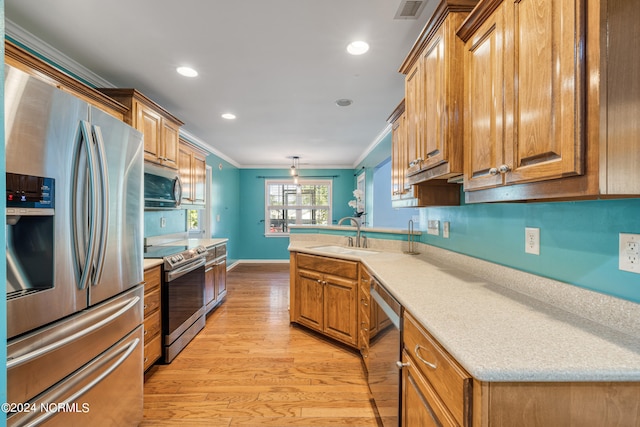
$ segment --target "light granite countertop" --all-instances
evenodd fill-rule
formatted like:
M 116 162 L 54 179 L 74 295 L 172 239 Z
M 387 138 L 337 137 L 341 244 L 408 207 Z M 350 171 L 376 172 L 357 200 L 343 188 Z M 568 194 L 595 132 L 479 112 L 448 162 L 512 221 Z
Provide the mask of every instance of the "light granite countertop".
M 371 250 L 350 254 L 337 254 L 329 250 L 314 247 L 341 243 L 334 236 L 304 235 L 291 236 L 289 250 L 361 261 L 366 267 L 472 376 L 481 381 L 552 381 L 640 381 L 640 305 L 630 302 L 423 244 L 416 244 L 420 255 L 414 256 L 403 253 L 403 242 L 370 241 Z
M 176 240 L 155 238 L 154 244 L 160 246 L 164 245 L 173 246 L 187 246 L 187 248 L 194 248 L 201 245 L 209 248 L 228 242 L 228 238 L 192 238 L 190 239 L 184 238 Z M 143 268 L 146 270 L 163 264 L 163 259 L 144 259 L 143 264 Z

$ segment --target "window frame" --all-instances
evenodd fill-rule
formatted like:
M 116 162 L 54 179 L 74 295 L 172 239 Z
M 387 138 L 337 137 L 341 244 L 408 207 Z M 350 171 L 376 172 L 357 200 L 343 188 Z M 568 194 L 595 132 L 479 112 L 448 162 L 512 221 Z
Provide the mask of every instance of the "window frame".
M 271 221 L 270 212 L 273 210 L 281 210 L 285 211 L 296 210 L 296 221 L 295 225 L 302 225 L 302 210 L 327 210 L 327 225 L 332 225 L 333 181 L 330 179 L 299 179 L 297 184 L 289 179 L 267 179 L 265 182 L 265 199 L 264 203 L 265 213 L 265 226 L 264 231 L 265 237 L 289 237 L 289 230 L 287 226 L 287 232 L 275 232 L 271 231 Z M 296 204 L 292 205 L 270 205 L 270 187 L 274 185 L 287 186 L 296 186 L 298 187 L 307 185 L 328 186 L 328 205 L 305 205 L 301 204 L 302 194 L 297 193 Z M 286 223 L 287 215 L 285 214 L 283 219 Z

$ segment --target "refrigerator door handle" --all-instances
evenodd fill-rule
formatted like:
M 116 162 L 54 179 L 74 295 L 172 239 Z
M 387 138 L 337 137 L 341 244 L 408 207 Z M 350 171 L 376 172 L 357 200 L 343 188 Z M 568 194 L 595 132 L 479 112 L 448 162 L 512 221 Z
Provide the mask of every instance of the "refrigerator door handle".
M 88 122 L 81 120 L 79 136 L 76 146 L 76 152 L 73 167 L 73 173 L 72 206 L 77 206 L 72 211 L 72 222 L 76 260 L 76 269 L 79 273 L 78 289 L 86 289 L 91 277 L 92 263 L 95 257 L 96 245 L 96 217 L 97 205 L 95 190 L 95 161 L 92 144 L 91 132 Z M 77 202 L 83 189 L 83 175 L 81 170 L 81 155 L 84 147 L 88 172 L 87 176 L 88 184 L 88 210 L 79 214 L 77 209 L 81 209 L 85 205 Z M 84 225 L 88 218 L 88 227 L 86 230 Z M 84 247 L 85 253 L 81 253 Z M 85 259 L 81 264 L 81 258 Z M 88 231 L 88 239 L 86 234 Z
M 94 323 L 89 327 L 81 330 L 73 334 L 65 336 L 65 337 L 48 345 L 39 348 L 35 350 L 14 358 L 8 358 L 6 366 L 8 370 L 33 360 L 47 353 L 60 348 L 69 343 L 77 340 L 95 331 L 108 324 L 138 304 L 141 299 L 139 296 L 135 296 L 124 306 L 114 313 L 98 322 Z
M 69 407 L 81 397 L 96 386 L 107 377 L 120 367 L 124 362 L 134 351 L 141 341 L 138 337 L 134 340 L 119 348 L 113 350 L 113 354 L 109 355 L 109 358 L 104 361 L 90 370 L 73 379 L 71 383 L 67 384 L 53 395 L 47 396 L 49 402 L 56 402 L 56 406 Z M 35 418 L 26 417 L 21 420 L 22 423 L 28 422 L 30 426 L 36 426 L 58 413 L 55 411 L 49 411 L 45 412 L 35 411 L 29 414 Z M 113 363 L 107 369 L 84 386 L 63 401 L 58 403 L 61 396 L 62 396 L 76 385 L 95 374 L 95 372 L 108 363 Z
M 92 125 L 94 139 L 97 150 L 97 161 L 99 172 L 99 183 L 100 189 L 99 193 L 98 205 L 100 221 L 98 226 L 100 230 L 97 237 L 98 241 L 94 274 L 92 285 L 97 285 L 101 279 L 106 253 L 106 246 L 109 224 L 109 217 L 108 213 L 109 205 L 109 188 L 108 175 L 104 143 L 100 126 Z

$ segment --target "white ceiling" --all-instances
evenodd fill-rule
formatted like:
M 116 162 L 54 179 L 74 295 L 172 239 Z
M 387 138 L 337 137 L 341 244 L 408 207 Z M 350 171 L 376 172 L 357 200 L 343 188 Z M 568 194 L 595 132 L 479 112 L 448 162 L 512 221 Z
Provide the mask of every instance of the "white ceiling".
M 13 28 L 23 29 L 99 76 L 106 85 L 136 88 L 185 122 L 184 130 L 215 153 L 239 167 L 289 167 L 291 156 L 299 156 L 301 165 L 317 167 L 354 167 L 387 129 L 386 119 L 404 96 L 404 77 L 397 71 L 435 6 L 436 0 L 430 0 L 417 20 L 393 19 L 402 0 L 110 0 L 5 0 L 7 32 L 11 37 Z M 350 56 L 345 49 L 348 42 L 360 39 L 368 41 L 372 48 L 364 56 Z M 174 70 L 179 65 L 188 65 L 200 71 L 195 79 L 182 78 Z M 353 99 L 353 105 L 339 108 L 334 102 L 340 98 Z M 236 121 L 226 121 L 219 116 L 226 111 L 237 115 Z

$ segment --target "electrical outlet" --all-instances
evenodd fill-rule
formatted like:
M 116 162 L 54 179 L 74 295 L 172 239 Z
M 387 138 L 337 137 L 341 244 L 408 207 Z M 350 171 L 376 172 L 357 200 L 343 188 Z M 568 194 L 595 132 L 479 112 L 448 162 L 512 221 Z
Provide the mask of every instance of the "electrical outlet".
M 445 221 L 444 223 L 443 221 L 443 238 L 449 238 L 450 230 L 450 223 L 449 221 Z
M 640 234 L 619 233 L 619 269 L 625 271 L 640 273 Z
M 166 227 L 166 219 L 165 217 L 161 217 L 160 220 L 160 227 L 162 228 Z
M 540 253 L 540 229 L 536 228 L 526 227 L 525 230 L 525 252 L 530 254 L 539 255 Z
M 431 235 L 439 235 L 440 221 L 438 220 L 428 220 L 427 234 Z

